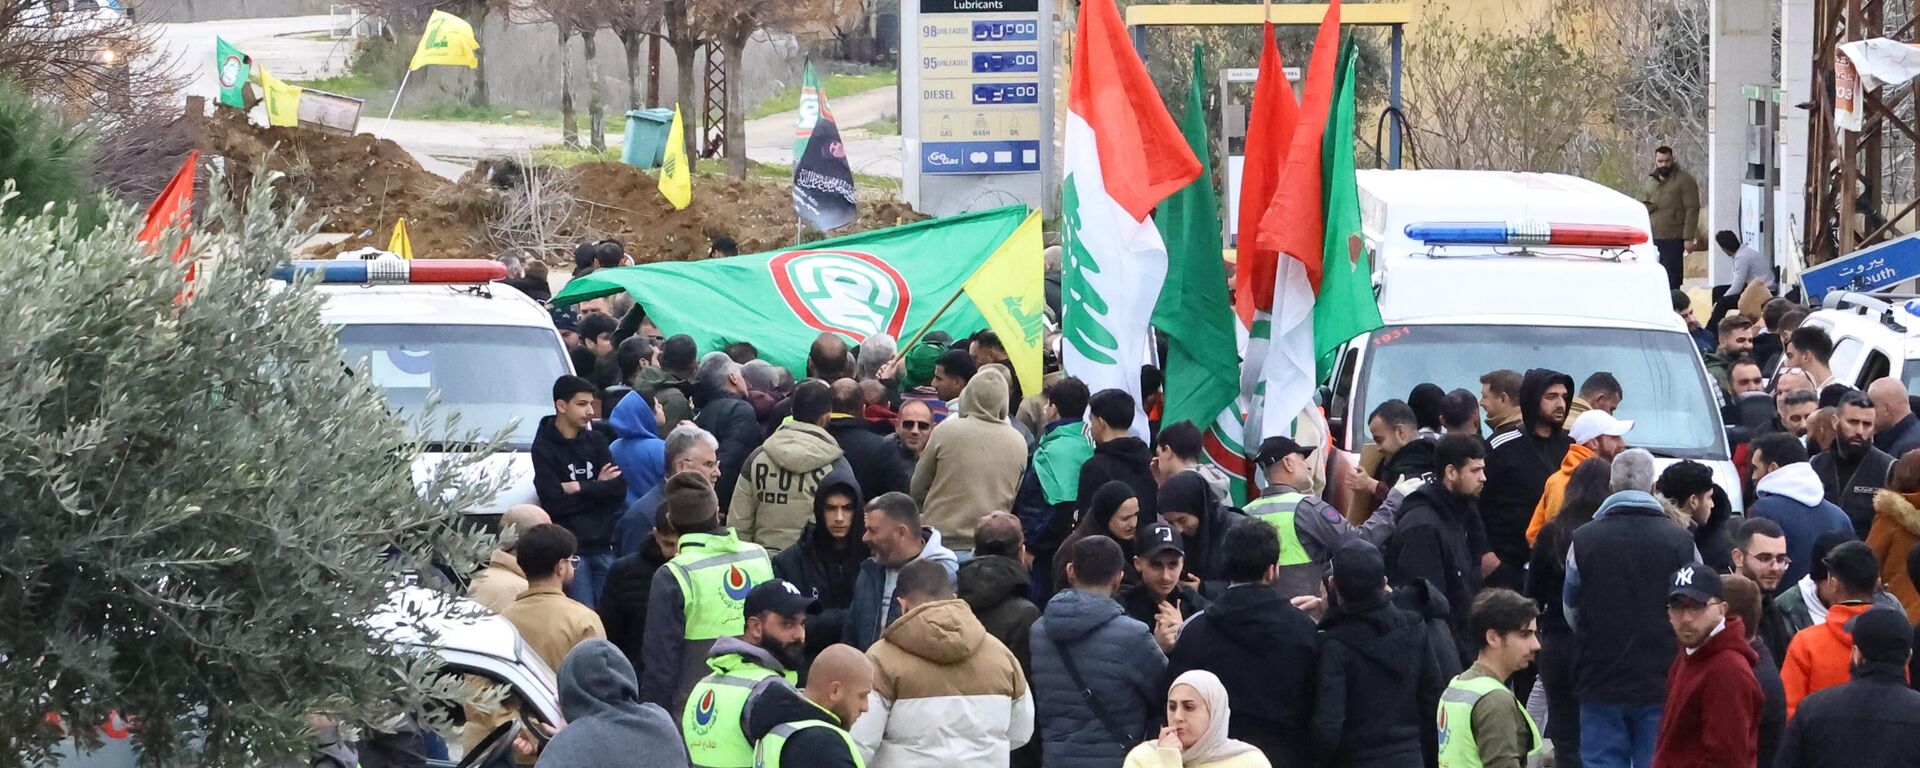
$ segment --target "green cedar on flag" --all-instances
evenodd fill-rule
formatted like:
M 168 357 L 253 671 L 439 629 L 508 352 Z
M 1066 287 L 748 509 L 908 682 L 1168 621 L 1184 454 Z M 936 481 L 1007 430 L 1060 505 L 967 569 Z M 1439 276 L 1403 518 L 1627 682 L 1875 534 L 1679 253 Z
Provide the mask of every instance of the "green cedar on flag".
M 1028 215 L 1024 206 L 1010 206 L 804 244 L 785 250 L 692 262 L 664 262 L 601 270 L 569 282 L 551 301 L 557 307 L 626 291 L 666 335 L 687 334 L 705 351 L 740 341 L 752 343 L 764 359 L 798 373 L 804 370 L 809 347 L 821 332 L 836 332 L 856 344 L 873 334 L 885 333 L 903 341 L 930 322 L 941 307 L 1018 228 Z M 957 301 L 931 326 L 959 338 L 988 327 L 984 318 L 971 301 Z
M 1168 250 L 1168 270 L 1152 316 L 1152 324 L 1166 335 L 1168 346 L 1162 424 L 1187 421 L 1205 429 L 1237 398 L 1240 386 L 1240 362 L 1235 335 L 1235 317 L 1228 299 L 1219 209 L 1208 160 L 1204 80 L 1196 75 L 1191 82 L 1181 129 L 1201 168 L 1201 176 L 1160 204 L 1155 219 Z M 1201 44 L 1194 44 L 1192 73 L 1206 72 Z
M 1338 89 L 1334 97 L 1323 144 L 1325 239 L 1319 289 L 1313 310 L 1314 348 L 1318 381 L 1329 376 L 1337 347 L 1358 335 L 1382 327 L 1383 321 L 1372 287 L 1372 259 L 1363 235 L 1358 196 L 1354 150 L 1356 115 L 1354 81 L 1358 59 L 1355 40 L 1349 35 L 1342 46 L 1337 73 Z
M 244 109 L 244 90 L 250 76 L 251 58 L 223 38 L 216 37 L 216 72 L 218 76 L 220 88 L 219 103 L 235 108 Z

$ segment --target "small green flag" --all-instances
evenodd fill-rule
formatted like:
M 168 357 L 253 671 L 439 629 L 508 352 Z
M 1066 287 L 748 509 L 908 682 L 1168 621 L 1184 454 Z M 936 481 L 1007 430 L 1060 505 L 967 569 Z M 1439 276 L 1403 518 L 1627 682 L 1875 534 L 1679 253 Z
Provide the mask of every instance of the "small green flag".
M 1383 321 L 1372 287 L 1372 258 L 1362 233 L 1355 162 L 1355 112 L 1354 71 L 1357 65 L 1357 52 L 1351 36 L 1342 45 L 1336 78 L 1337 86 L 1323 142 L 1323 168 L 1325 224 L 1321 284 L 1313 312 L 1314 344 L 1318 378 L 1323 381 L 1331 370 L 1335 349 L 1357 335 L 1382 327 Z
M 216 37 L 216 71 L 219 77 L 220 89 L 219 103 L 238 109 L 245 109 L 244 98 L 244 88 L 250 77 L 251 58 L 222 38 Z
M 1208 162 L 1204 79 L 1196 75 L 1193 79 L 1180 129 L 1201 166 L 1201 175 L 1162 203 L 1155 218 L 1168 251 L 1168 270 L 1152 316 L 1153 323 L 1168 339 L 1163 425 L 1187 420 L 1204 430 L 1233 402 L 1240 389 L 1240 362 L 1235 339 L 1235 321 L 1225 273 L 1219 207 Z M 1193 73 L 1206 73 L 1200 44 L 1193 49 Z

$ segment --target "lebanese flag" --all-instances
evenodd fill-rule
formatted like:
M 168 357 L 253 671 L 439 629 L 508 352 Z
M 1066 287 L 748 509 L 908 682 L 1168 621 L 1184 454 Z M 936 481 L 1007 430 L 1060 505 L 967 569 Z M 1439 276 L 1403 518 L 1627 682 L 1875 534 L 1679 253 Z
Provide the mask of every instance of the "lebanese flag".
M 1277 252 L 1268 345 L 1253 385 L 1254 396 L 1247 429 L 1249 446 L 1269 436 L 1295 434 L 1295 420 L 1311 407 L 1316 377 L 1313 318 L 1324 238 L 1323 139 L 1334 90 L 1340 39 L 1340 1 L 1332 0 L 1317 33 L 1309 64 L 1304 97 L 1279 182 L 1258 231 L 1253 233 L 1259 249 Z
M 1140 369 L 1150 350 L 1152 314 L 1168 269 L 1167 248 L 1150 215 L 1155 206 L 1199 177 L 1202 168 L 1160 97 L 1146 69 L 1135 52 L 1113 0 L 1087 0 L 1081 5 L 1073 58 L 1066 127 L 1062 210 L 1066 225 L 1063 305 L 1064 367 L 1095 391 L 1112 388 L 1129 392 L 1140 403 Z M 1134 422 L 1134 431 L 1144 437 L 1147 424 L 1143 415 Z

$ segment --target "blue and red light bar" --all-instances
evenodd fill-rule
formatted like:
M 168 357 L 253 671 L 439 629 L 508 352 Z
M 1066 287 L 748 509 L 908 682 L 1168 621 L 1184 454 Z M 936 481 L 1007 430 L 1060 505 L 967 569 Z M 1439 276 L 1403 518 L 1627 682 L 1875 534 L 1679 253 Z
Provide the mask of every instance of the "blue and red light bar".
M 473 284 L 505 279 L 508 275 L 505 265 L 494 261 L 477 259 L 410 260 L 384 258 L 380 259 L 314 260 L 298 260 L 278 265 L 272 275 L 273 279 L 290 282 L 297 277 L 318 274 L 320 283 L 333 284 L 389 285 L 406 284 Z
M 1648 243 L 1649 235 L 1639 228 L 1623 225 L 1549 223 L 1517 220 L 1508 222 L 1420 222 L 1408 225 L 1404 231 L 1409 238 L 1431 246 L 1464 245 L 1509 246 L 1547 246 L 1622 248 Z

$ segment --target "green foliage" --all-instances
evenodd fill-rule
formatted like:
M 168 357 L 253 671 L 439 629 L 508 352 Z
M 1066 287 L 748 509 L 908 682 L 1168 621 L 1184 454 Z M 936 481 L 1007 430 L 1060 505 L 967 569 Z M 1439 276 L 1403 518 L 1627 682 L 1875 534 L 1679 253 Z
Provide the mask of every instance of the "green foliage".
M 266 276 L 305 234 L 292 228 L 301 211 L 275 211 L 271 179 L 257 178 L 239 209 L 216 180 L 194 222 L 191 253 L 202 260 L 191 298 L 180 301 L 184 267 L 169 260 L 171 242 L 152 252 L 135 242 L 136 214 L 115 204 L 99 229 L 83 235 L 74 216 L 58 214 L 0 223 L 0 252 L 30 254 L 0 274 L 0 451 L 0 657 L 0 766 L 38 763 L 61 737 L 46 716 L 77 724 L 103 723 L 114 710 L 136 722 L 135 743 L 148 763 L 267 764 L 302 759 L 309 750 L 308 715 L 321 714 L 349 722 L 382 722 L 396 711 L 423 711 L 423 697 L 446 686 L 430 676 L 431 662 L 373 635 L 366 625 L 402 578 L 436 559 L 464 572 L 479 564 L 485 544 L 461 527 L 458 512 L 496 492 L 495 482 L 458 479 L 486 450 L 428 471 L 417 487 L 410 468 L 418 453 L 406 423 L 388 412 L 365 370 L 344 370 L 334 331 L 320 321 L 321 296 L 307 284 L 281 288 Z
M 15 180 L 15 196 L 0 204 L 0 217 L 38 216 L 49 203 L 62 205 L 76 202 L 88 211 L 86 225 L 95 224 L 94 204 L 90 199 L 90 177 L 94 148 L 86 133 L 61 121 L 55 113 L 40 106 L 30 97 L 4 81 L 0 81 L 0 179 Z
M 821 86 L 827 96 L 830 105 L 834 99 L 880 88 L 897 85 L 899 78 L 898 69 L 880 68 L 854 73 L 841 73 L 821 74 Z M 747 119 L 756 119 L 798 109 L 801 85 L 797 76 L 793 82 L 755 104 L 748 112 Z

